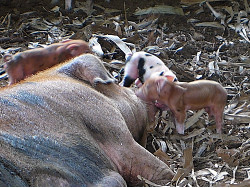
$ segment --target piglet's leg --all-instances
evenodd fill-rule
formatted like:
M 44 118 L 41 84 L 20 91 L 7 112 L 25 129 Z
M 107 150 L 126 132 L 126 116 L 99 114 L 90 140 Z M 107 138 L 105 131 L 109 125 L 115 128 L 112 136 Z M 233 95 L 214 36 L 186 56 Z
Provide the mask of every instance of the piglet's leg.
M 7 69 L 7 73 L 9 76 L 9 85 L 15 84 L 16 83 L 24 79 L 25 77 L 24 71 L 22 67 L 24 65 L 20 64 L 23 62 L 18 62 L 17 66 L 13 67 L 15 66 L 11 66 L 11 67 Z
M 220 134 L 221 134 L 221 131 L 223 123 L 223 115 L 224 107 L 218 108 L 214 107 L 216 108 L 212 109 L 213 116 L 215 117 L 216 125 L 216 132 Z
M 139 77 L 138 72 L 138 68 L 137 70 L 138 63 L 128 61 L 124 69 L 124 75 L 123 79 L 120 84 L 122 86 L 126 87 L 130 87 L 135 80 Z
M 176 129 L 179 134 L 184 134 L 185 128 L 184 123 L 186 116 L 186 112 L 184 111 L 176 111 L 174 112 L 175 118 Z
M 65 10 L 68 10 L 66 11 L 71 10 L 72 6 L 72 0 L 65 0 Z

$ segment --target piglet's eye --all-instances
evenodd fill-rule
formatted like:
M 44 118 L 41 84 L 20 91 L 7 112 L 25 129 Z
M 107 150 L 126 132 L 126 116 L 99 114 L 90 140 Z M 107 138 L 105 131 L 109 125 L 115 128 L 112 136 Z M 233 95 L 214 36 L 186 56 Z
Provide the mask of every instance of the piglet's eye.
M 150 66 L 150 69 L 154 68 L 152 67 L 154 66 Z

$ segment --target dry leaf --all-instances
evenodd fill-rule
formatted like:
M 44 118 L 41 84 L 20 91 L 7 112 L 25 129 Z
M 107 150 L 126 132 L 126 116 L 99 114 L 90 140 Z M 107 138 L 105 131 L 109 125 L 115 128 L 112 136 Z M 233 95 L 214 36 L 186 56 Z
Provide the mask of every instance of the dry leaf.
M 141 15 L 154 14 L 171 14 L 184 15 L 182 8 L 169 6 L 165 5 L 156 5 L 158 6 L 148 8 L 146 9 L 142 9 L 138 10 L 133 14 L 137 16 Z
M 156 156 L 162 161 L 168 165 L 169 165 L 169 163 L 170 157 L 164 152 L 160 149 L 159 149 L 155 152 L 154 153 L 155 157 Z
M 189 175 L 190 171 L 191 172 L 193 168 L 193 161 L 192 152 L 192 148 L 188 148 L 184 150 L 184 163 L 183 167 L 185 168 L 181 169 L 178 169 L 176 174 L 175 175 L 172 180 L 172 182 L 176 182 L 176 184 L 177 186 L 179 182 L 184 178 Z
M 240 151 L 235 149 L 222 149 L 220 148 L 216 150 L 218 156 L 222 158 L 226 163 L 228 163 L 229 166 L 235 166 L 239 165 L 239 158 L 241 155 L 240 156 Z
M 192 126 L 193 125 L 198 121 L 200 117 L 205 111 L 203 108 L 202 110 L 198 110 L 200 111 L 194 113 L 192 117 L 188 118 L 188 119 L 185 124 L 185 130 Z

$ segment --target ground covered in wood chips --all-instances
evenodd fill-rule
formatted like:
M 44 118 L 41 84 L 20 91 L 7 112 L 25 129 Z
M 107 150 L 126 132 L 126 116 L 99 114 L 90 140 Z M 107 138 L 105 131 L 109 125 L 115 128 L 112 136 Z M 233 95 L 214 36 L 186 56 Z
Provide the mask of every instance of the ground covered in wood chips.
M 0 4 L 0 51 L 1 57 L 8 53 L 14 54 L 18 52 L 33 48 L 41 47 L 70 38 L 88 40 L 94 51 L 106 61 L 108 69 L 119 81 L 122 77 L 122 68 L 124 64 L 126 54 L 137 51 L 146 51 L 156 55 L 164 61 L 169 68 L 174 71 L 180 81 L 191 81 L 199 79 L 205 79 L 214 80 L 220 83 L 226 88 L 228 95 L 227 105 L 225 111 L 223 132 L 221 136 L 215 133 L 215 122 L 202 110 L 196 112 L 188 111 L 185 135 L 178 135 L 175 129 L 171 113 L 165 111 L 158 114 L 154 127 L 149 128 L 147 149 L 169 165 L 176 175 L 170 185 L 177 186 L 250 186 L 250 92 L 249 88 L 250 58 L 250 2 L 246 0 L 234 1 L 226 1 L 212 0 L 205 2 L 198 0 L 189 1 L 185 0 L 179 1 L 147 0 L 133 1 L 110 0 L 110 2 L 101 0 L 93 1 L 87 0 L 75 1 L 74 9 L 69 12 L 64 11 L 64 2 L 60 1 L 57 5 L 51 5 L 50 1 L 26 0 L 2 0 Z M 1 61 L 0 74 L 0 87 L 6 87 L 8 79 Z M 145 179 L 145 186 L 157 186 Z

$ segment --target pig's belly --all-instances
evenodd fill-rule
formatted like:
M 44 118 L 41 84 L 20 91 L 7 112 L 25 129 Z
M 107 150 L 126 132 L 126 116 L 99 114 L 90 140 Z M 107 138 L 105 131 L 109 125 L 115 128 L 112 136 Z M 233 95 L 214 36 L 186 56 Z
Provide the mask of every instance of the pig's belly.
M 110 175 L 108 174 L 114 170 L 112 164 L 101 150 L 93 144 L 82 138 L 70 135 L 74 141 L 79 143 L 74 143 L 67 144 L 41 135 L 37 136 L 26 136 L 23 138 L 3 132 L 0 135 L 1 150 L 5 149 L 7 151 L 1 151 L 0 158 L 0 169 L 1 173 L 0 182 L 0 186 L 54 186 L 50 184 L 44 184 L 44 181 L 38 180 L 42 176 L 48 175 L 51 177 L 57 177 L 61 179 L 56 186 L 96 186 L 99 182 L 101 183 L 103 178 Z M 31 185 L 29 181 L 33 182 Z M 116 182 L 118 187 L 120 185 Z M 11 154 L 7 154 L 10 152 L 11 150 Z

